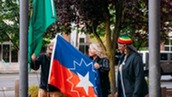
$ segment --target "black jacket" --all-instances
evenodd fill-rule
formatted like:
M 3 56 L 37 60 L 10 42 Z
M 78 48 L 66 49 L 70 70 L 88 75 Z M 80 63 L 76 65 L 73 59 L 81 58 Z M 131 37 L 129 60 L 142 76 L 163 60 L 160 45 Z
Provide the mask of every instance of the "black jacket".
M 124 60 L 124 56 L 126 55 L 122 55 L 120 59 L 118 67 L 121 65 L 123 63 L 121 71 L 119 71 L 119 67 L 118 70 L 118 75 L 117 79 L 118 93 L 119 97 L 121 97 L 122 93 L 123 90 L 123 94 L 124 96 L 122 97 L 144 97 L 148 92 L 148 87 L 144 77 L 144 73 L 142 59 L 140 55 L 138 53 L 134 52 L 130 52 L 130 53 L 127 57 L 125 61 Z
M 38 70 L 40 67 L 41 65 L 41 73 L 40 71 L 41 75 L 40 78 L 40 82 L 39 87 L 47 91 L 53 91 L 60 90 L 50 85 L 48 85 L 48 78 L 49 74 L 50 62 L 50 58 L 46 55 L 48 54 L 44 53 L 40 55 L 39 55 L 36 60 L 35 62 L 31 62 L 31 68 L 34 70 Z
M 109 75 L 108 77 L 110 69 L 109 60 L 107 58 L 103 58 L 97 57 L 94 61 L 98 63 L 100 66 L 99 70 L 98 68 L 101 83 L 101 88 L 103 96 L 104 97 L 108 97 L 108 94 L 110 94 L 110 88 Z

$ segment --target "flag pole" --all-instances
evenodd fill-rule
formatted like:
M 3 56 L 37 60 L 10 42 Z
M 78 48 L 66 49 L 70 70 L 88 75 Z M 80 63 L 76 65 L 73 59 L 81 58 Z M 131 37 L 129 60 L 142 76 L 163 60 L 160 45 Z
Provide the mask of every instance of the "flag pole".
M 19 70 L 19 97 L 28 97 L 28 63 L 27 59 L 28 59 L 27 57 L 28 53 L 27 55 L 28 47 L 28 41 L 27 43 L 28 37 L 27 38 L 28 28 L 28 0 L 20 0 L 20 29 L 19 27 L 20 31 L 20 35 L 19 38 L 20 36 L 20 41 L 18 42 L 20 42 L 19 46 L 20 44 L 19 48 L 20 46 L 19 53 L 19 65 L 20 63 Z
M 54 41 L 52 54 L 51 55 L 50 68 L 49 72 L 48 83 L 50 82 L 50 76 L 52 68 L 52 67 L 54 56 L 55 49 L 56 45 L 55 47 L 57 40 L 57 34 L 54 39 L 56 39 Z

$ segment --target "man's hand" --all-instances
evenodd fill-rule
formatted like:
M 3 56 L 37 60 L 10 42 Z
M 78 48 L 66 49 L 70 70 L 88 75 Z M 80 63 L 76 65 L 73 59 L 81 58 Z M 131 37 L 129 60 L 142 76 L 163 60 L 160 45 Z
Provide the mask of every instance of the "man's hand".
M 36 55 L 34 54 L 32 54 L 31 58 L 33 62 L 36 60 Z

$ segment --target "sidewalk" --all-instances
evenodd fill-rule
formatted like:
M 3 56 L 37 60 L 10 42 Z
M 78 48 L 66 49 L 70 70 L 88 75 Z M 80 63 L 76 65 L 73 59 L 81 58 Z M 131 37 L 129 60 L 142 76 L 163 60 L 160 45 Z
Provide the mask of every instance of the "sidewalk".
M 19 73 L 20 70 L 19 63 L 10 63 L 12 64 L 7 63 L 3 64 L 5 63 L 0 62 L 0 74 L 9 74 L 7 73 L 11 74 L 10 73 L 14 74 L 15 73 Z M 40 72 L 40 70 L 35 71 L 33 70 L 29 73 L 33 73 Z
M 0 73 L 19 73 L 19 63 L 4 63 L 0 62 Z

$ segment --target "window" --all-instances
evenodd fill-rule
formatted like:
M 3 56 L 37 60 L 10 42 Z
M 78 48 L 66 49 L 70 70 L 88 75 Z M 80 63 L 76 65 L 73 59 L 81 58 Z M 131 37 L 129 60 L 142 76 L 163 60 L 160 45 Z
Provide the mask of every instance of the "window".
M 172 60 L 172 54 L 170 52 L 170 60 Z
M 79 41 L 79 50 L 86 55 L 88 55 L 88 51 L 89 45 L 88 43 L 85 43 L 85 38 L 80 38 Z
M 9 61 L 10 57 L 9 59 L 10 55 L 10 46 L 6 44 L 4 45 L 3 46 L 3 51 L 2 56 L 3 54 L 2 58 L 5 62 L 9 62 L 10 60 Z
M 168 60 L 168 54 L 166 53 L 161 53 L 160 56 L 160 60 Z
M 79 43 L 84 43 L 85 41 L 85 39 L 84 38 L 80 38 Z
M 5 44 L 1 44 L 0 47 L 0 60 L 6 62 L 18 62 L 18 50 L 17 50 L 12 47 L 13 46 L 8 43 L 3 43 Z M 12 50 L 12 48 L 13 48 L 13 49 Z
M 172 51 L 172 47 L 170 47 L 166 45 L 165 44 L 164 50 L 167 51 Z
M 0 44 L 0 61 L 2 61 L 2 48 L 1 50 L 2 46 Z
M 10 51 L 12 52 L 12 56 L 11 61 L 14 62 L 18 62 L 18 51 L 14 49 L 15 50 Z

